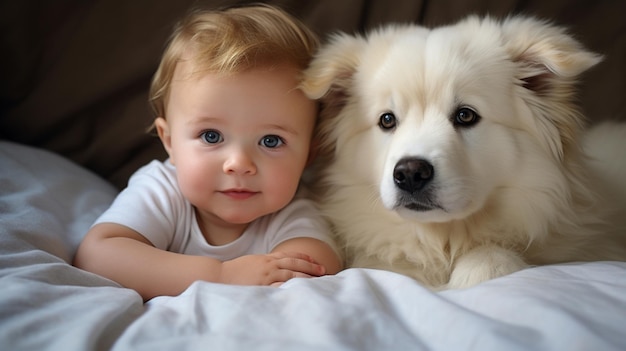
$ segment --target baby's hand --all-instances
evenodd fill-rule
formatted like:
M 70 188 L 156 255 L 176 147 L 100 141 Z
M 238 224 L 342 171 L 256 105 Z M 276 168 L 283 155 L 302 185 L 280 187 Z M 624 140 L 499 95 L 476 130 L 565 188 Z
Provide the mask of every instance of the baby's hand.
M 228 261 L 222 263 L 220 278 L 220 282 L 228 284 L 247 285 L 270 285 L 277 286 L 290 279 L 298 277 L 311 277 L 325 275 L 325 268 L 316 262 L 309 256 L 304 254 L 292 252 L 275 252 L 264 255 L 250 255 L 244 256 Z

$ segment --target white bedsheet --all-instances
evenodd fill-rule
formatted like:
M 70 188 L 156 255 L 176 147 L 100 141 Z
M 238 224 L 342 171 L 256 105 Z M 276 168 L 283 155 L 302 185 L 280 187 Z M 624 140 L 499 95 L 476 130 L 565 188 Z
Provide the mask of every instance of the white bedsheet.
M 279 288 L 230 286 L 197 281 L 180 296 L 156 298 L 144 305 L 137 294 L 106 279 L 74 268 L 69 264 L 76 247 L 90 224 L 115 196 L 115 190 L 101 179 L 64 159 L 50 153 L 0 141 L 0 349 L 7 350 L 274 350 L 626 350 L 626 262 L 575 263 L 532 268 L 467 289 L 432 293 L 407 277 L 385 271 L 348 269 L 335 276 L 291 280 Z

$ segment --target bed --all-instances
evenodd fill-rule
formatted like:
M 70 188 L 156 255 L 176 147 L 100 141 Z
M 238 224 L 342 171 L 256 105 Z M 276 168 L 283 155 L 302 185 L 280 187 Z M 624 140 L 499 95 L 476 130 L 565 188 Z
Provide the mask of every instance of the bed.
M 102 277 L 70 266 L 75 250 L 88 227 L 110 203 L 137 166 L 164 155 L 156 138 L 143 132 L 152 117 L 145 99 L 148 83 L 173 20 L 193 4 L 221 5 L 235 1 L 132 1 L 111 0 L 86 2 L 66 0 L 52 5 L 17 2 L 0 5 L 1 43 L 8 47 L 0 73 L 0 205 L 0 350 L 15 350 L 461 350 L 626 350 L 626 262 L 572 263 L 531 268 L 466 289 L 431 292 L 407 277 L 386 271 L 349 268 L 336 275 L 310 279 L 293 279 L 278 288 L 233 286 L 198 281 L 177 297 L 158 297 L 144 303 L 138 294 Z M 592 122 L 624 117 L 626 88 L 626 32 L 621 15 L 626 9 L 624 2 L 500 1 L 497 5 L 481 1 L 397 1 L 392 8 L 387 1 L 273 1 L 298 15 L 322 35 L 335 30 L 360 30 L 390 21 L 416 21 L 427 24 L 446 23 L 472 11 L 501 15 L 513 12 L 535 13 L 571 27 L 587 46 L 606 55 L 605 61 L 587 75 L 580 99 L 586 111 L 594 111 Z
M 0 344 L 3 350 L 202 350 L 206 349 L 225 350 L 467 350 L 625 350 L 626 343 L 626 262 L 575 263 L 532 268 L 467 289 L 433 293 L 406 277 L 391 272 L 350 268 L 336 275 L 310 279 L 292 279 L 279 288 L 232 286 L 197 281 L 178 297 L 156 297 L 145 304 L 136 292 L 120 287 L 114 282 L 70 266 L 72 255 L 85 232 L 97 215 L 107 207 L 118 191 L 110 184 L 91 172 L 56 154 L 16 143 L 0 142 L 0 209 Z

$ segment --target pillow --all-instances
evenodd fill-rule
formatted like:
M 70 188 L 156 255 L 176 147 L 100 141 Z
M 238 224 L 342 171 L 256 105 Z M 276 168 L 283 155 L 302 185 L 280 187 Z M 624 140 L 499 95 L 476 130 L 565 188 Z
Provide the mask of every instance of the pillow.
M 58 259 L 71 263 L 76 249 L 82 238 L 96 218 L 108 207 L 118 192 L 113 186 L 89 171 L 60 156 L 47 151 L 9 142 L 0 141 L 0 255 L 36 250 L 50 255 L 40 255 L 40 259 L 47 261 Z
M 70 265 L 77 247 L 92 223 L 110 204 L 118 192 L 114 187 L 99 177 L 64 158 L 46 151 L 12 143 L 0 141 L 0 287 L 0 343 L 4 349 L 71 350 L 109 349 L 114 341 L 133 320 L 144 311 L 141 297 L 133 290 L 121 288 L 117 283 L 100 276 L 79 269 Z

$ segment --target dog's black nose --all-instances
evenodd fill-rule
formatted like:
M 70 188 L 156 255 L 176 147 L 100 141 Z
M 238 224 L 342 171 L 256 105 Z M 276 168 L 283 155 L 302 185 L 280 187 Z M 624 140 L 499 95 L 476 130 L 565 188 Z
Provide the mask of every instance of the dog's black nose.
M 434 168 L 431 163 L 425 160 L 416 158 L 403 158 L 395 165 L 393 175 L 396 186 L 401 189 L 407 192 L 412 193 L 419 191 L 434 177 Z

